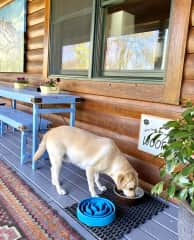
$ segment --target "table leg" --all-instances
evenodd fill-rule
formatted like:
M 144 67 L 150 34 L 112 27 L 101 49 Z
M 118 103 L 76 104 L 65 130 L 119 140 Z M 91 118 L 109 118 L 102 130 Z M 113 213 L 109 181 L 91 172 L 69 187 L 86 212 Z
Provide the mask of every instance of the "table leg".
M 34 161 L 33 162 L 33 157 L 37 149 L 38 145 L 38 132 L 39 118 L 39 114 L 38 110 L 39 108 L 38 104 L 33 104 L 33 120 L 32 135 L 32 169 L 34 170 L 36 169 L 36 165 Z
M 13 99 L 12 102 L 12 108 L 15 109 L 16 109 L 16 100 Z
M 12 108 L 15 109 L 16 109 L 16 100 L 13 99 L 12 102 Z M 15 133 L 15 129 L 13 127 L 13 133 Z
M 76 107 L 75 103 L 71 103 L 71 108 L 70 117 L 70 121 L 69 122 L 70 126 L 75 126 L 75 113 Z

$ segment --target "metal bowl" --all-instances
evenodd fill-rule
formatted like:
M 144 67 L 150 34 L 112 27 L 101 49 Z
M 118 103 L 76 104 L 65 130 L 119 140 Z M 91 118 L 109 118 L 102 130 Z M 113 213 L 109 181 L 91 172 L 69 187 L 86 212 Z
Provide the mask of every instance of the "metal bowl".
M 118 190 L 114 184 L 113 189 L 113 193 L 115 194 L 117 202 L 121 203 L 119 204 L 130 205 L 134 205 L 140 203 L 144 195 L 144 190 L 142 188 L 138 187 L 136 188 L 135 192 L 135 196 L 133 197 L 128 197 L 124 195 L 122 191 Z

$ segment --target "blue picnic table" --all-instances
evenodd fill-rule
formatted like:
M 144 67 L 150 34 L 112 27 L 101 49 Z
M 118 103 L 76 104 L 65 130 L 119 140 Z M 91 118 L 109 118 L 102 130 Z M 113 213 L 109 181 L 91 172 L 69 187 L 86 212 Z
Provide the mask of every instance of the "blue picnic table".
M 69 125 L 73 127 L 75 123 L 76 101 L 81 97 L 73 95 L 72 95 L 67 92 L 63 92 L 56 94 L 43 94 L 34 90 L 35 89 L 16 89 L 12 87 L 10 87 L 0 86 L 0 96 L 3 97 L 7 98 L 12 100 L 12 107 L 16 109 L 16 101 L 19 101 L 32 104 L 32 115 L 33 119 L 32 134 L 32 155 L 33 157 L 37 149 L 39 141 L 38 136 L 40 118 L 40 114 L 59 113 L 70 113 Z M 50 106 L 53 104 L 68 104 L 68 106 L 63 106 L 59 108 L 57 108 Z M 36 168 L 35 163 L 36 162 L 32 161 L 32 167 L 33 171 Z

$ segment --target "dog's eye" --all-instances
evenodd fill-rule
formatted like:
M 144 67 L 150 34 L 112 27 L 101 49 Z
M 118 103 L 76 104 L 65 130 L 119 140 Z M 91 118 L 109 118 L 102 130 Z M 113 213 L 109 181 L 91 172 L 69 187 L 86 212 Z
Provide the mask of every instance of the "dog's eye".
M 134 191 L 134 188 L 129 188 L 130 191 Z

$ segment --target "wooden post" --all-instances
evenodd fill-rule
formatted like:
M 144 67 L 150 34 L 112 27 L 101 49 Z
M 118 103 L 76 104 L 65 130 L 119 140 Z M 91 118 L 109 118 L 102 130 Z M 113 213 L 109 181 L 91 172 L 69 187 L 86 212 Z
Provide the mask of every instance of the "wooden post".
M 45 14 L 44 29 L 45 33 L 44 31 L 44 42 L 43 59 L 43 69 L 42 71 L 43 75 L 43 79 L 47 79 L 48 73 L 48 69 L 49 55 L 48 57 L 49 51 L 49 34 L 50 12 L 50 0 L 45 0 Z

